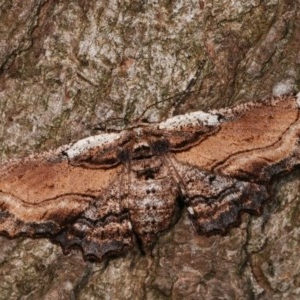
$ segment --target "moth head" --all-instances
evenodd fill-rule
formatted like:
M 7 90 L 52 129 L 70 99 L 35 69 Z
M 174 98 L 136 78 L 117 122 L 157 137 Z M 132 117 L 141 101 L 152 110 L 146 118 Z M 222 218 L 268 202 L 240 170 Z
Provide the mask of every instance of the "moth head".
M 142 141 L 134 144 L 132 148 L 131 155 L 131 159 L 142 159 L 153 156 L 151 147 L 147 141 L 143 140 Z
M 142 159 L 154 156 L 161 155 L 168 152 L 169 150 L 169 144 L 168 140 L 163 138 L 159 138 L 149 142 L 146 140 L 142 140 L 142 141 L 135 144 L 134 145 L 132 149 L 132 153 L 131 158 L 134 159 Z

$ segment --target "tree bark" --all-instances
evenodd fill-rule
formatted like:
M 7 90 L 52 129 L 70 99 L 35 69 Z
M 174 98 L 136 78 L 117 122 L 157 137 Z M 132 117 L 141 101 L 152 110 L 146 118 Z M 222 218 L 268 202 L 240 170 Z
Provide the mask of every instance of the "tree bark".
M 298 1 L 284 0 L 258 1 L 229 0 L 171 1 L 106 1 L 0 0 L 0 155 L 1 161 L 53 148 L 99 132 L 95 128 L 120 130 L 138 121 L 141 116 L 149 122 L 157 122 L 175 114 L 228 106 L 238 103 L 261 99 L 267 96 L 288 94 L 299 90 L 300 74 L 300 6 Z M 231 229 L 226 236 L 200 236 L 195 233 L 184 211 L 178 223 L 158 240 L 151 255 L 144 255 L 136 249 L 122 257 L 101 263 L 84 262 L 79 251 L 65 256 L 59 247 L 46 240 L 13 239 L 0 238 L 0 299 L 262 299 L 300 299 L 300 267 L 299 258 L 300 238 L 299 197 L 300 171 L 295 171 L 290 175 L 275 179 L 272 184 L 273 196 L 260 217 L 243 215 L 241 226 Z

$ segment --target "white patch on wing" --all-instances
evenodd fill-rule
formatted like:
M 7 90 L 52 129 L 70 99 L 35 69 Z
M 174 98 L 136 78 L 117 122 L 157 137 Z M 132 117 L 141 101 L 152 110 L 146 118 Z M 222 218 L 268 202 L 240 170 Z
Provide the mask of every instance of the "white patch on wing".
M 184 115 L 180 115 L 172 117 L 163 122 L 161 122 L 158 126 L 159 129 L 176 129 L 181 127 L 192 126 L 197 126 L 201 125 L 208 126 L 215 126 L 220 124 L 221 123 L 219 114 L 215 114 L 207 113 L 202 111 L 198 111 L 196 112 L 188 113 Z
M 76 142 L 68 149 L 64 151 L 70 159 L 71 159 L 92 148 L 102 146 L 113 142 L 120 138 L 120 134 L 118 133 L 104 133 L 104 134 L 88 137 L 80 140 Z

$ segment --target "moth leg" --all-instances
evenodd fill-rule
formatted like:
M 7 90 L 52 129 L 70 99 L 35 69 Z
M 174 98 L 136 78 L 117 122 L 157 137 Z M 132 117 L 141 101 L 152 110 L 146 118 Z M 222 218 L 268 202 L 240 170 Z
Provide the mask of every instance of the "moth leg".
M 189 215 L 197 231 L 197 232 L 206 234 L 217 233 L 225 233 L 227 229 L 240 223 L 240 216 L 242 212 L 248 212 L 254 214 L 260 214 L 263 203 L 268 199 L 269 195 L 265 186 L 259 184 L 236 180 L 236 179 L 213 174 L 206 171 L 202 171 L 196 167 L 188 165 L 177 163 L 176 168 L 181 177 L 186 192 L 185 201 Z
M 85 259 L 100 261 L 105 257 L 119 255 L 131 248 L 133 243 L 132 238 L 132 226 L 127 212 L 123 210 L 120 204 L 120 199 L 118 193 L 118 187 L 119 183 L 117 179 L 112 186 L 101 196 L 97 197 L 89 207 L 75 222 L 64 229 L 56 236 L 52 240 L 60 244 L 65 251 L 69 251 L 71 248 L 78 247 L 82 250 Z

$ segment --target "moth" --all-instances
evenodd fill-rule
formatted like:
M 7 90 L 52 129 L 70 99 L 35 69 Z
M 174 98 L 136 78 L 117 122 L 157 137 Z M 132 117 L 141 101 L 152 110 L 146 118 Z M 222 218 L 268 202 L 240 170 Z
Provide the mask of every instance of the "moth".
M 151 249 L 160 234 L 166 231 L 178 220 L 182 209 L 186 209 L 195 230 L 200 234 L 224 233 L 231 227 L 239 223 L 241 212 L 260 214 L 263 205 L 270 197 L 269 184 L 274 176 L 291 171 L 300 161 L 299 137 L 300 133 L 299 107 L 300 101 L 299 96 L 284 96 L 263 101 L 244 104 L 229 108 L 205 112 L 200 111 L 176 116 L 155 124 L 142 124 L 117 133 L 104 133 L 82 139 L 74 143 L 49 152 L 30 156 L 26 158 L 5 162 L 0 167 L 0 233 L 11 238 L 19 236 L 49 238 L 52 242 L 60 244 L 66 252 L 73 248 L 79 247 L 82 251 L 84 258 L 100 261 L 106 257 L 123 253 L 138 243 L 143 250 Z

